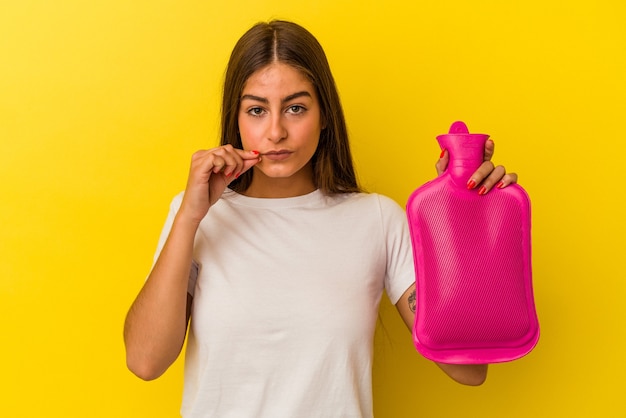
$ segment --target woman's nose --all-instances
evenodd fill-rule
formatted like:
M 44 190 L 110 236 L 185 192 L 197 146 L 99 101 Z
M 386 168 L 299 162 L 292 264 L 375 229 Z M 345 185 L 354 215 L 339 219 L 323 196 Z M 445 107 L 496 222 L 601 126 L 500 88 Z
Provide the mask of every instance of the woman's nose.
M 287 130 L 284 124 L 284 121 L 281 114 L 273 115 L 270 119 L 270 124 L 268 132 L 267 139 L 273 142 L 279 142 L 287 137 Z

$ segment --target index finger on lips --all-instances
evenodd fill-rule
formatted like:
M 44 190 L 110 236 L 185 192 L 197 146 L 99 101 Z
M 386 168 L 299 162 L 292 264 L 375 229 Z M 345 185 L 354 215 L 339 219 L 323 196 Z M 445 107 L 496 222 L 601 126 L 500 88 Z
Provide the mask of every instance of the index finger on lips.
M 254 150 L 246 150 L 234 149 L 239 155 L 242 159 L 242 163 L 241 167 L 239 167 L 235 173 L 235 178 L 239 177 L 242 174 L 247 171 L 261 161 L 261 152 Z
M 235 150 L 238 152 L 242 159 L 247 160 L 256 159 L 260 159 L 261 155 L 259 151 L 255 150 Z

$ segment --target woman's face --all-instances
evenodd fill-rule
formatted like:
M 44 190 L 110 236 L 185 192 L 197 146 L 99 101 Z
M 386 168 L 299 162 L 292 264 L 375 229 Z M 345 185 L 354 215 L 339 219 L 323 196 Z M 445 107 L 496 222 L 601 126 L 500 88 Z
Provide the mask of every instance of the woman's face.
M 283 184 L 310 188 L 313 184 L 313 175 L 311 159 L 317 148 L 322 127 L 319 103 L 314 86 L 302 72 L 284 63 L 273 63 L 252 74 L 245 83 L 241 97 L 238 118 L 239 131 L 244 149 L 258 151 L 261 155 L 261 161 L 256 165 L 251 188 L 261 182 L 271 182 L 275 187 L 278 183 L 272 180 L 284 179 Z

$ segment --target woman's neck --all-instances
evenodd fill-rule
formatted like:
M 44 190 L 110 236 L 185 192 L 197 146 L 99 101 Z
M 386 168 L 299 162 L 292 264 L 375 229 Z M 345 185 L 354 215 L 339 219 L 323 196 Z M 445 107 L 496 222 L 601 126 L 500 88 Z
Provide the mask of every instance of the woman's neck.
M 266 198 L 284 198 L 300 196 L 308 194 L 316 190 L 316 187 L 313 180 L 312 170 L 308 170 L 304 168 L 297 173 L 287 178 L 274 178 L 266 176 L 261 170 L 255 170 L 253 176 L 251 184 L 242 194 L 249 197 Z

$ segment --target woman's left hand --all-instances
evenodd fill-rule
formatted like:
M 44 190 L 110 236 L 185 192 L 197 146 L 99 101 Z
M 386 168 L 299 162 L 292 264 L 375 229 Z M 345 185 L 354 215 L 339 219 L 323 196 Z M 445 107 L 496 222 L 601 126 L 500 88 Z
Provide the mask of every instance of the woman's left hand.
M 472 175 L 467 182 L 467 189 L 473 189 L 478 188 L 478 192 L 481 196 L 485 194 L 494 187 L 503 188 L 513 183 L 516 183 L 518 177 L 516 173 L 507 173 L 503 165 L 494 166 L 491 160 L 496 146 L 492 140 L 487 140 L 485 144 L 484 157 L 484 161 L 478 169 Z M 449 155 L 447 150 L 443 150 L 438 161 L 435 166 L 439 176 L 445 171 L 449 161 Z

